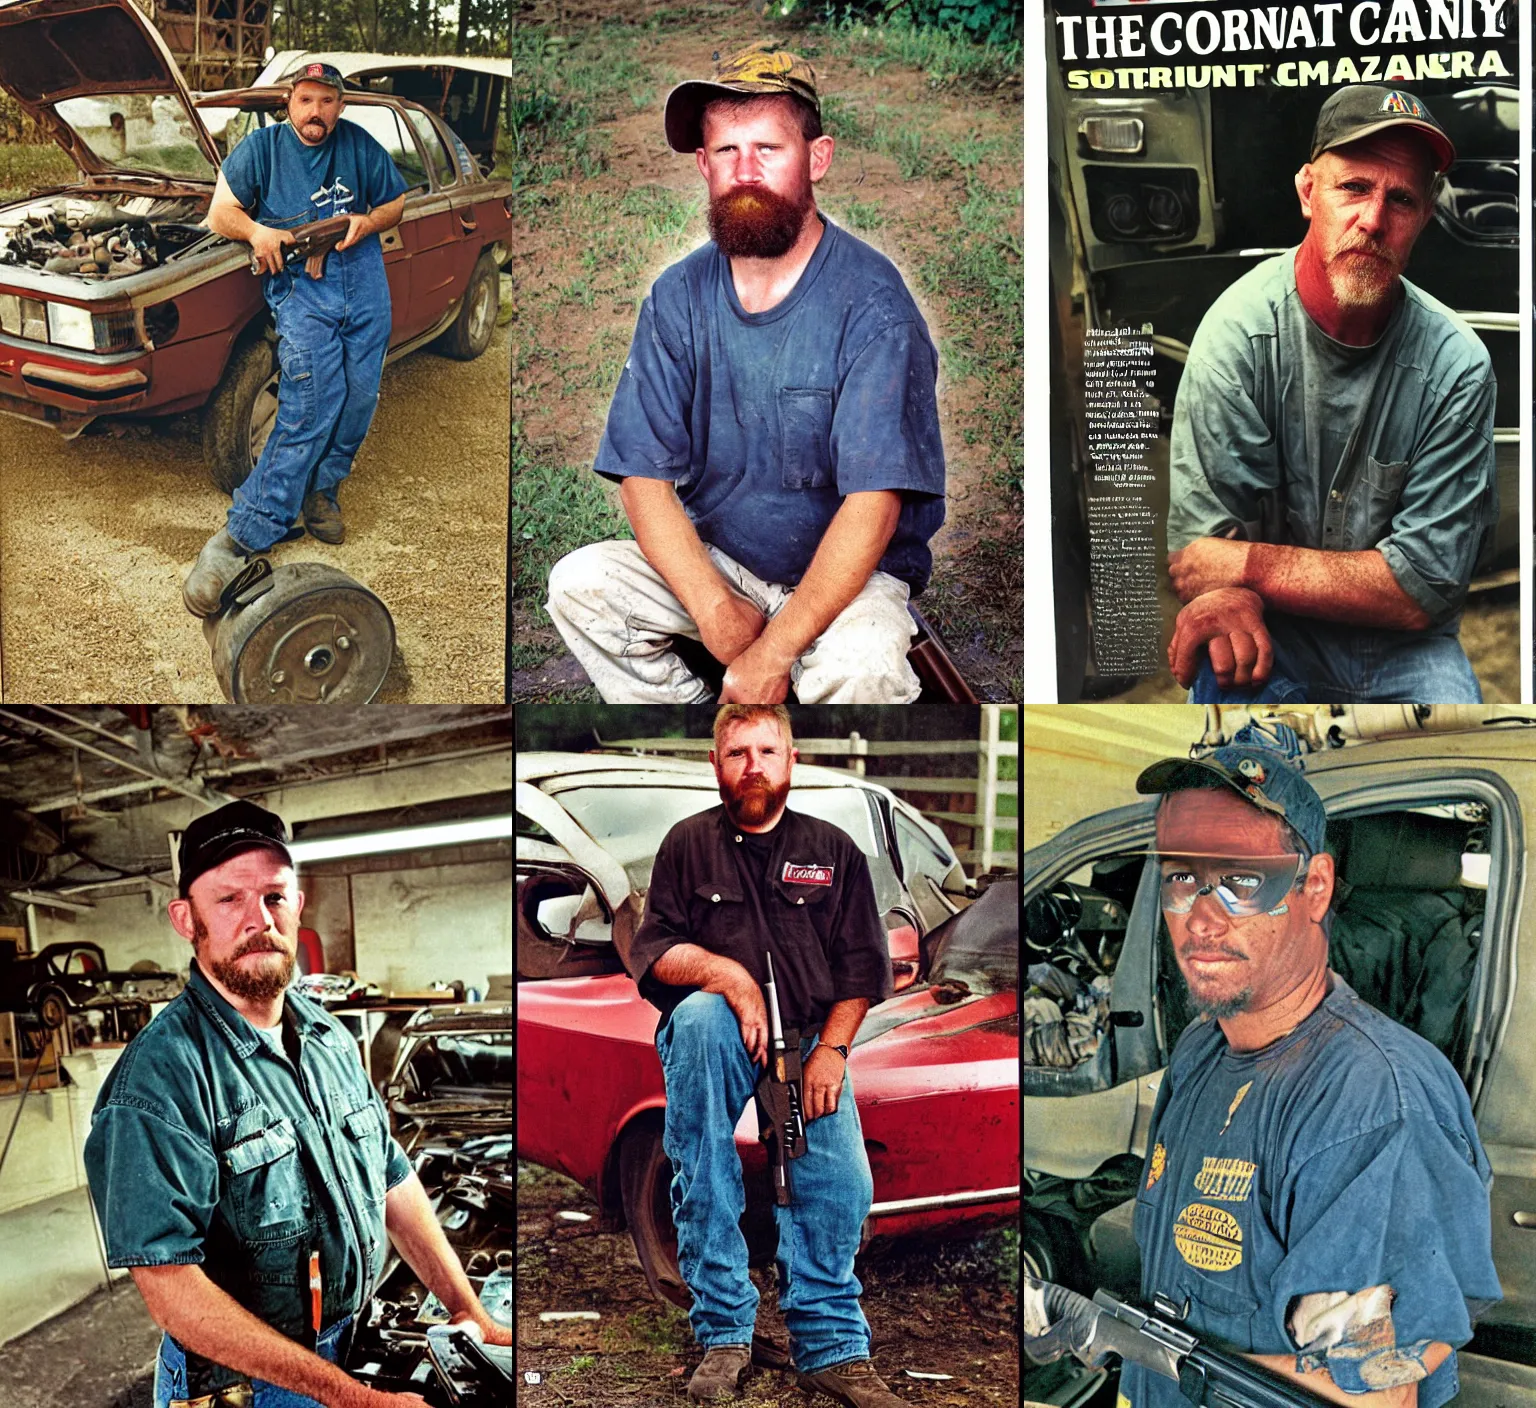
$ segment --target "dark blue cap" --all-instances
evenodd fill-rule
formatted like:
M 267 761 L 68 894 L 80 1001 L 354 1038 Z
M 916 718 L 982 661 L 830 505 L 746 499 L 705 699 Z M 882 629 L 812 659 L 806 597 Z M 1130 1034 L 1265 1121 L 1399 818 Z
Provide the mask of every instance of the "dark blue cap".
M 1207 785 L 1212 777 L 1233 790 L 1255 807 L 1287 821 L 1312 856 L 1324 851 L 1327 816 L 1320 797 L 1301 771 L 1301 748 L 1296 733 L 1283 723 L 1246 724 L 1231 741 L 1198 759 L 1174 758 L 1161 760 L 1145 769 L 1136 780 L 1139 794 L 1164 794 Z

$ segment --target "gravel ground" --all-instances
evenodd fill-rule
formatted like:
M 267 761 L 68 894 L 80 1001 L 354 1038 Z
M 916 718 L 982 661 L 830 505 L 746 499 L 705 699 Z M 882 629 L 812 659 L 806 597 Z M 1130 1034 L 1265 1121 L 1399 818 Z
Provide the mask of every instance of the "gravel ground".
M 32 422 L 0 416 L 0 698 L 7 702 L 218 701 L 221 696 L 200 625 L 181 605 L 180 584 L 229 503 L 203 471 L 197 418 L 188 415 L 156 429 L 133 425 L 68 441 Z M 484 356 L 464 364 L 421 350 L 385 368 L 377 416 L 341 494 L 348 541 L 332 548 L 309 538 L 275 549 L 273 563 L 319 560 L 344 570 L 385 601 L 396 623 L 397 653 L 379 702 L 491 702 L 504 697 L 508 483 L 509 328 L 502 326 Z

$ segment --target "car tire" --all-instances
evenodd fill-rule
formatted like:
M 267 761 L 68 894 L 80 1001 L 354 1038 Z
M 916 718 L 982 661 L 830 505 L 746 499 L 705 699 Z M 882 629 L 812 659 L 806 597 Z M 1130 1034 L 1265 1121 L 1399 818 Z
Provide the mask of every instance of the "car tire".
M 452 325 L 432 345 L 440 354 L 456 360 L 469 361 L 479 357 L 489 345 L 495 330 L 499 298 L 499 277 L 493 254 L 488 251 L 480 256 L 472 272 L 458 315 Z
M 215 486 L 231 496 L 248 477 L 275 422 L 279 374 L 272 344 L 264 337 L 256 337 L 235 348 L 221 380 L 204 409 L 202 419 L 202 441 L 205 466 Z
M 1091 1292 L 1082 1248 L 1074 1228 L 1064 1220 L 1053 1216 L 1041 1216 L 1025 1211 L 1022 1221 L 1021 1247 L 1025 1271 L 1038 1279 L 1066 1286 L 1074 1290 Z
M 619 1182 L 626 1222 L 642 1268 L 654 1295 L 685 1310 L 691 1308 L 692 1298 L 678 1268 L 676 1234 L 672 1220 L 670 1203 L 671 1163 L 663 1149 L 661 1127 L 648 1123 L 626 1135 L 619 1153 Z
M 60 989 L 50 986 L 38 990 L 33 997 L 33 1008 L 42 1026 L 49 1031 L 56 1031 L 63 1027 L 68 1018 L 69 1006 L 66 996 Z

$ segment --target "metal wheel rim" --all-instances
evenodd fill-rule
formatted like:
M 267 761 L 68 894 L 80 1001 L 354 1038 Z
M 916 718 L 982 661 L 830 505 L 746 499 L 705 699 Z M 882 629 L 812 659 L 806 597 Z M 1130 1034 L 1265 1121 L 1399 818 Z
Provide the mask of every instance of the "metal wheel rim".
M 490 279 L 479 279 L 473 294 L 474 301 L 471 308 L 470 331 L 472 341 L 477 343 L 489 335 L 489 331 L 494 319 L 494 285 Z

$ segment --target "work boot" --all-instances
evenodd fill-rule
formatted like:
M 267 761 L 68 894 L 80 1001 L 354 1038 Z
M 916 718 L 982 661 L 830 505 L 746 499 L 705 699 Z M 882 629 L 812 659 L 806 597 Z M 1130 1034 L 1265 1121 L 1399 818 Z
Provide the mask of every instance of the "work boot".
M 317 539 L 328 544 L 340 544 L 344 537 L 344 529 L 339 507 L 336 502 L 322 492 L 313 492 L 305 497 L 303 504 L 303 519 L 308 532 Z
M 811 1398 L 817 1389 L 850 1408 L 908 1408 L 903 1400 L 892 1394 L 877 1373 L 871 1360 L 865 1359 L 837 1365 L 812 1374 L 799 1374 L 799 1387 Z
M 747 1345 L 728 1345 L 710 1348 L 690 1379 L 687 1388 L 687 1397 L 691 1402 L 704 1402 L 735 1398 L 739 1385 L 751 1372 L 751 1352 Z
M 226 528 L 220 528 L 204 545 L 193 568 L 184 583 L 183 596 L 185 607 L 195 616 L 206 617 L 218 612 L 223 590 L 244 568 L 252 552 L 232 537 Z

